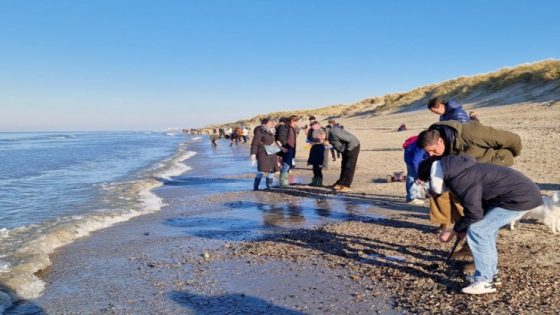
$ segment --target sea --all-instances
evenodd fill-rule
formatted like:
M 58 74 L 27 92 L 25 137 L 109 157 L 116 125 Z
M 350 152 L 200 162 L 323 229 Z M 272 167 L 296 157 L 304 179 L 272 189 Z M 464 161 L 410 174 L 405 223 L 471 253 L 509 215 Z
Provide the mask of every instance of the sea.
M 15 289 L 20 296 L 30 298 L 38 296 L 44 288 L 44 284 L 36 275 L 37 271 L 44 270 L 51 264 L 49 255 L 57 248 L 95 231 L 129 219 L 136 216 L 160 210 L 164 203 L 152 191 L 168 179 L 189 172 L 188 159 L 196 155 L 192 146 L 204 140 L 201 136 L 184 135 L 180 132 L 50 132 L 46 133 L 0 133 L 0 303 L 5 291 Z

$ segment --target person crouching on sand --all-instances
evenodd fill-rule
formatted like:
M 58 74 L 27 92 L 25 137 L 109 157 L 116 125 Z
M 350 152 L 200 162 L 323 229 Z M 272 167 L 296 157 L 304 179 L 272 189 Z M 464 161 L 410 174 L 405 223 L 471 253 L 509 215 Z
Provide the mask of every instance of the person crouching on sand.
M 499 285 L 496 242 L 499 228 L 523 216 L 526 212 L 541 206 L 543 202 L 540 191 L 536 184 L 523 174 L 508 167 L 489 164 L 477 163 L 475 159 L 469 156 L 444 156 L 439 161 L 432 157 L 425 160 L 420 164 L 419 179 L 423 181 L 430 180 L 432 192 L 441 193 L 447 189 L 458 196 L 464 208 L 464 216 L 455 224 L 453 228 L 442 231 L 439 236 L 440 242 L 448 242 L 455 237 L 461 239 L 466 237 L 474 259 L 475 271 L 474 276 L 466 278 L 471 284 L 463 288 L 462 292 L 468 294 L 483 294 L 496 292 L 496 285 Z
M 276 152 L 267 152 L 264 146 L 270 146 L 275 144 L 275 121 L 269 118 L 265 118 L 261 120 L 261 125 L 255 128 L 251 146 L 251 159 L 257 162 L 257 169 L 258 171 L 254 180 L 253 190 L 259 190 L 259 186 L 264 173 L 267 173 L 266 180 L 266 189 L 268 190 L 272 188 L 274 173 L 279 170 L 278 159 Z

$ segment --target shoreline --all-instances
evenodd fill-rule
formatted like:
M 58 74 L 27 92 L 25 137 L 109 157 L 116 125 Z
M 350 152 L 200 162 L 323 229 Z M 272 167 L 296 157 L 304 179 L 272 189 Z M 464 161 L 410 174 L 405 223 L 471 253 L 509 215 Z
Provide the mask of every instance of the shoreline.
M 253 174 L 245 147 L 231 149 L 230 155 L 216 162 L 223 167 L 233 167 L 229 175 L 220 174 L 220 169 L 199 170 L 195 168 L 185 176 L 172 179 L 155 192 L 168 204 L 162 211 L 131 220 L 100 231 L 58 250 L 53 256 L 54 266 L 46 276 L 47 288 L 44 296 L 27 303 L 45 311 L 56 313 L 135 312 L 169 312 L 194 313 L 213 310 L 235 310 L 236 305 L 253 310 L 264 309 L 288 314 L 337 312 L 349 313 L 354 310 L 347 305 L 358 305 L 355 312 L 470 313 L 551 313 L 560 308 L 560 275 L 556 272 L 560 266 L 558 235 L 554 236 L 542 225 L 524 220 L 516 231 L 501 230 L 498 245 L 504 284 L 497 294 L 476 298 L 456 293 L 464 283 L 458 270 L 441 268 L 450 245 L 436 242 L 436 227 L 427 222 L 427 208 L 405 204 L 403 183 L 385 183 L 382 179 L 392 172 L 403 169 L 401 141 L 421 129 L 432 114 L 408 113 L 386 117 L 373 117 L 368 121 L 348 119 L 342 123 L 361 139 L 362 149 L 352 193 L 334 194 L 325 188 L 313 188 L 302 185 L 311 178 L 311 171 L 304 165 L 306 150 L 300 149 L 294 174 L 298 184 L 288 189 L 269 192 L 250 192 Z M 521 133 L 525 150 L 513 166 L 537 182 L 545 194 L 560 189 L 560 174 L 554 171 L 555 152 L 550 144 L 560 137 L 560 127 L 551 123 L 560 116 L 558 108 L 540 108 L 533 104 L 477 110 L 483 123 Z M 271 284 L 260 286 L 258 292 L 251 290 L 251 271 L 263 277 L 285 274 L 288 281 L 276 292 Z M 411 130 L 402 133 L 373 127 L 399 124 L 404 119 Z M 331 184 L 338 175 L 338 160 L 325 173 L 325 184 Z M 236 290 L 234 283 L 246 280 L 242 290 Z M 271 229 L 262 234 L 265 222 L 273 222 Z M 191 195 L 201 189 L 207 190 L 200 198 Z M 327 201 L 330 207 L 314 204 L 318 200 Z M 74 300 L 76 305 L 65 305 L 63 300 Z M 324 277 L 311 277 L 325 271 Z M 431 271 L 434 263 L 441 267 Z M 332 221 L 319 219 L 332 216 Z M 203 155 L 192 158 L 204 160 Z M 328 300 L 336 302 L 326 306 Z

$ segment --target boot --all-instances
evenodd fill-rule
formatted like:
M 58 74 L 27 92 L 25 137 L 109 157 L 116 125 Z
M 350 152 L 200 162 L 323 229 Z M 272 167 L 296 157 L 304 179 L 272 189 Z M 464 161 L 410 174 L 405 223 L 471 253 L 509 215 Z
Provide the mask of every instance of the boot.
M 313 177 L 311 183 L 310 182 L 309 186 L 317 186 L 317 177 Z
M 267 176 L 266 181 L 266 188 L 267 190 L 271 190 L 272 189 L 273 179 L 274 178 L 268 178 Z
M 289 186 L 288 177 L 288 173 L 280 173 L 279 183 L 279 187 L 287 187 Z
M 316 187 L 317 185 L 317 187 L 321 187 L 324 185 L 322 184 L 323 178 L 321 177 L 317 177 Z
M 262 177 L 255 177 L 254 181 L 253 188 L 254 191 L 258 191 L 259 189 L 259 187 Z

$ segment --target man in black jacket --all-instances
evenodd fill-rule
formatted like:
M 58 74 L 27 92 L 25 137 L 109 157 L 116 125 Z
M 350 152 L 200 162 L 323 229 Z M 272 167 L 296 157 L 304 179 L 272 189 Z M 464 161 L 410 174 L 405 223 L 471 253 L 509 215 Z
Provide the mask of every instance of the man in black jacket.
M 474 258 L 475 270 L 474 278 L 470 279 L 472 284 L 462 289 L 462 293 L 473 294 L 479 294 L 492 293 L 496 291 L 494 280 L 497 276 L 497 260 L 496 239 L 499 228 L 522 216 L 526 212 L 542 205 L 543 203 L 540 191 L 536 184 L 524 175 L 517 171 L 507 167 L 489 164 L 477 163 L 475 159 L 469 156 L 444 156 L 440 160 L 428 159 L 422 162 L 419 172 L 419 179 L 425 181 L 429 178 L 431 182 L 432 190 L 441 193 L 447 188 L 458 196 L 464 208 L 464 216 L 457 222 L 452 230 L 444 231 L 438 238 L 443 242 L 448 242 L 456 236 L 460 238 L 466 237 Z M 434 184 L 439 182 L 443 185 Z

